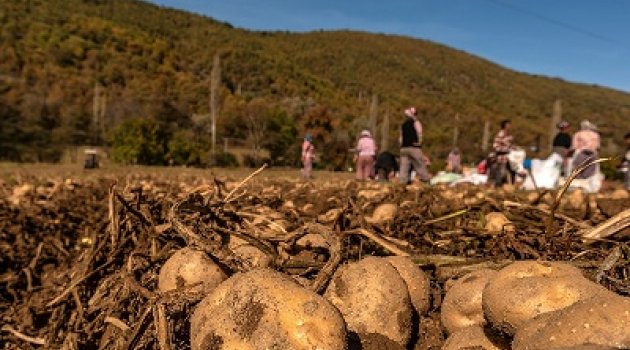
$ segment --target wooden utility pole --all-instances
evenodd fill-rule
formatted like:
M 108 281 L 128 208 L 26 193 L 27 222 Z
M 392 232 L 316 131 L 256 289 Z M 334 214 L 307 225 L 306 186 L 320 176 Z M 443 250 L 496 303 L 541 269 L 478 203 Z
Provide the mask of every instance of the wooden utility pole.
M 487 120 L 485 120 L 484 126 L 482 139 L 481 150 L 485 153 L 487 153 L 489 144 L 490 134 L 490 122 Z
M 558 99 L 554 102 L 551 120 L 551 124 L 549 128 L 549 140 L 548 149 L 551 153 L 553 149 L 553 140 L 555 136 L 556 132 L 556 126 L 562 119 L 562 101 Z
M 384 116 L 384 118 L 381 127 L 381 139 L 380 150 L 383 151 L 387 151 L 389 147 L 389 134 L 390 124 L 389 115 L 389 111 L 387 110 Z
M 106 107 L 106 97 L 102 90 L 102 87 L 97 81 L 94 86 L 93 107 L 93 113 L 94 141 L 93 141 L 95 145 L 99 143 L 101 139 L 102 134 L 104 127 L 104 119 Z
M 455 125 L 453 131 L 453 135 L 452 148 L 457 147 L 458 143 L 459 133 L 459 127 L 460 119 L 459 114 L 456 114 L 455 119 Z
M 378 112 L 378 98 L 376 94 L 373 94 L 369 110 L 369 131 L 374 135 L 372 136 L 376 137 L 376 133 Z
M 210 102 L 211 130 L 211 151 L 213 155 L 216 155 L 216 123 L 218 111 L 218 89 L 220 85 L 221 78 L 220 57 L 218 53 L 214 57 L 212 71 L 211 70 L 210 93 Z

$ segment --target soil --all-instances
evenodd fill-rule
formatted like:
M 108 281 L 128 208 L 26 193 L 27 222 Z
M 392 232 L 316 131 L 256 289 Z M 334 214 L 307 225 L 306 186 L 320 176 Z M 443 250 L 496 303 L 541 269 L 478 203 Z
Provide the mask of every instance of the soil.
M 558 211 L 569 217 L 556 217 L 549 233 L 546 224 L 548 213 L 537 208 L 544 200 L 542 194 L 533 203 L 528 193 L 466 186 L 453 189 L 416 185 L 406 188 L 392 184 L 367 184 L 331 177 L 309 183 L 289 177 L 260 176 L 238 186 L 243 176 L 182 175 L 172 171 L 166 174 L 154 173 L 98 174 L 71 178 L 52 175 L 31 175 L 4 179 L 0 184 L 0 341 L 3 349 L 161 349 L 159 326 L 165 326 L 172 349 L 189 349 L 189 316 L 201 297 L 186 288 L 160 293 L 157 288 L 157 273 L 168 257 L 177 249 L 188 246 L 206 251 L 230 273 L 252 269 L 251 262 L 233 252 L 227 244 L 231 235 L 245 240 L 270 256 L 273 268 L 291 274 L 307 285 L 325 276 L 321 269 L 336 268 L 330 262 L 334 252 L 296 246 L 294 237 L 312 231 L 323 230 L 342 238 L 340 261 L 355 260 L 367 255 L 390 255 L 390 251 L 374 240 L 360 235 L 346 233 L 362 228 L 408 252 L 432 278 L 432 305 L 429 316 L 421 316 L 415 349 L 438 349 L 445 339 L 438 317 L 444 282 L 475 264 L 502 264 L 507 261 L 526 259 L 570 261 L 582 268 L 586 275 L 621 295 L 630 296 L 630 249 L 625 231 L 588 247 L 579 238 L 584 226 L 596 226 L 627 207 L 628 203 L 600 198 L 596 206 L 577 211 Z M 484 230 L 484 214 L 501 211 L 515 224 L 516 232 L 489 233 Z M 393 220 L 371 225 L 365 220 L 380 203 L 394 203 L 400 208 Z M 397 344 L 376 335 L 362 335 L 358 349 L 401 349 Z M 332 209 L 341 209 L 332 222 L 318 222 L 318 217 Z M 603 264 L 615 247 L 615 261 Z M 157 311 L 162 305 L 166 316 L 161 320 Z M 218 340 L 208 339 L 216 348 Z

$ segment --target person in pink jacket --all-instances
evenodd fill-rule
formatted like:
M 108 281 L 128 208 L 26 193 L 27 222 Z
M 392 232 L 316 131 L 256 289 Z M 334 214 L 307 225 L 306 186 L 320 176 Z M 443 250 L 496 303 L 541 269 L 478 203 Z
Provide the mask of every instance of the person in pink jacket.
M 372 172 L 375 157 L 377 151 L 377 147 L 371 133 L 367 130 L 363 130 L 361 134 L 355 149 L 356 155 L 356 179 L 361 181 L 368 180 Z
M 301 158 L 303 165 L 302 174 L 305 179 L 310 179 L 312 176 L 312 171 L 313 161 L 315 154 L 315 149 L 312 136 L 309 134 L 307 134 L 304 139 L 302 146 Z

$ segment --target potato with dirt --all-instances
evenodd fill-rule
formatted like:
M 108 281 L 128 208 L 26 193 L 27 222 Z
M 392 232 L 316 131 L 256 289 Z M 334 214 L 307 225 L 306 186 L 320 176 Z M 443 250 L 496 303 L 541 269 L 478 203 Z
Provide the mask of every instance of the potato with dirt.
M 206 293 L 211 291 L 227 278 L 226 272 L 209 257 L 204 252 L 186 247 L 175 252 L 164 264 L 161 268 L 158 278 L 158 289 L 162 292 L 181 288 L 197 284 L 201 284 L 193 289 L 198 290 L 203 289 Z
M 563 309 L 577 302 L 588 298 L 595 294 L 605 291 L 603 287 L 585 278 L 580 270 L 566 263 L 539 261 L 519 261 L 511 264 L 500 270 L 494 278 L 488 283 L 483 292 L 482 301 L 485 316 L 489 323 L 495 328 L 508 334 L 513 335 L 520 326 L 538 315 Z
M 505 232 L 512 233 L 516 232 L 516 228 L 511 220 L 508 219 L 503 213 L 499 212 L 492 212 L 485 215 L 485 230 L 492 233 L 498 233 Z
M 534 350 L 572 348 L 591 345 L 602 346 L 618 349 L 630 349 L 630 298 L 622 297 L 612 292 L 604 291 L 591 298 L 580 301 L 562 310 L 541 315 L 519 328 L 515 336 L 512 349 L 519 350 Z
M 341 266 L 335 273 L 324 295 L 329 300 L 340 310 L 348 326 L 348 330 L 356 333 L 360 336 L 373 333 L 382 335 L 394 341 L 402 346 L 406 346 L 410 339 L 412 331 L 412 314 L 413 308 L 405 282 L 396 269 L 386 259 L 374 257 L 368 257 L 359 261 Z
M 448 333 L 452 333 L 458 330 L 472 326 L 483 326 L 487 323 L 484 315 L 482 303 L 482 295 L 484 289 L 488 283 L 498 272 L 488 269 L 482 269 L 465 275 L 455 281 L 447 291 L 441 306 L 441 321 Z
M 510 348 L 509 343 L 498 334 L 492 332 L 492 330 L 484 329 L 482 326 L 476 325 L 471 326 L 458 329 L 449 336 L 442 348 L 442 350 L 458 350 L 471 349 L 494 350 L 504 350 Z
M 394 267 L 405 282 L 407 286 L 411 302 L 418 315 L 422 315 L 426 314 L 430 306 L 430 284 L 429 277 L 410 258 L 401 256 L 391 256 L 384 259 Z
M 334 350 L 347 348 L 347 337 L 346 326 L 341 314 L 330 302 L 313 292 L 300 286 L 288 276 L 270 269 L 257 269 L 249 272 L 236 274 L 222 284 L 200 302 L 196 308 L 191 319 L 191 350 L 219 349 L 224 350 L 256 350 L 261 349 L 296 350 L 327 349 Z
M 394 219 L 398 212 L 398 208 L 397 205 L 390 203 L 385 203 L 377 206 L 371 216 L 364 218 L 368 223 L 375 224 L 385 223 Z

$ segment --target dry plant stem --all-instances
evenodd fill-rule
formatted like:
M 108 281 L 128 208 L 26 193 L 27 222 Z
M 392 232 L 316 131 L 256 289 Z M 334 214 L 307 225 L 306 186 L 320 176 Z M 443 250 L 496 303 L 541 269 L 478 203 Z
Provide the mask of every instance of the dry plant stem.
M 97 268 L 86 274 L 84 272 L 83 276 L 70 283 L 70 284 L 62 293 L 47 304 L 46 303 L 46 307 L 51 307 L 53 306 L 62 300 L 69 294 L 71 293 L 74 288 L 87 279 L 98 273 L 107 267 L 115 261 L 115 257 L 126 243 L 131 239 L 131 235 L 123 240 L 116 251 L 112 253 L 106 262 Z M 103 248 L 100 245 L 99 248 L 95 249 L 95 252 L 99 251 Z M 89 266 L 90 262 L 88 261 L 85 266 L 88 266 Z M 89 260 L 94 257 L 92 256 Z
M 134 349 L 143 331 L 146 326 L 147 319 L 149 314 L 152 309 L 152 303 L 149 304 L 145 309 L 139 319 L 128 342 L 125 347 L 125 349 L 130 350 Z
M 33 344 L 40 345 L 46 345 L 46 343 L 45 339 L 33 337 L 31 337 L 19 332 L 8 325 L 3 325 L 1 329 L 3 331 L 11 333 L 14 336 L 22 340 Z
M 227 194 L 223 201 L 225 203 L 229 202 L 234 193 L 250 180 L 254 177 L 261 173 L 267 166 L 268 166 L 266 162 L 263 166 L 258 169 L 251 174 L 243 180 L 233 189 Z
M 533 174 L 530 169 L 528 169 L 526 170 L 531 179 L 534 186 L 535 191 L 537 192 L 540 197 L 541 193 L 541 192 L 538 186 L 537 185 L 536 181 L 533 175 Z
M 141 221 L 144 226 L 150 227 L 152 226 L 150 220 L 141 212 L 132 207 L 121 195 L 116 193 L 115 195 L 117 199 L 121 202 L 127 211 L 128 211 L 137 217 Z
M 217 258 L 222 260 L 226 258 L 225 254 L 221 251 L 220 243 L 209 240 L 197 234 L 179 220 L 178 217 L 179 206 L 184 202 L 181 201 L 174 204 L 169 211 L 168 218 L 173 227 L 186 241 L 188 245 L 193 245 L 204 251 L 213 255 Z
M 429 225 L 437 223 L 457 217 L 463 215 L 468 212 L 468 209 L 463 209 L 458 211 L 457 211 L 443 216 L 435 219 L 425 221 L 423 224 L 425 225 Z
M 287 232 L 284 227 L 283 227 L 275 222 L 261 215 L 245 212 L 240 211 L 235 213 L 237 214 L 237 215 L 245 217 L 256 218 L 264 221 L 268 223 L 269 225 L 274 227 L 279 230 L 285 234 L 287 233 Z
M 470 264 L 458 265 L 451 265 L 437 266 L 435 273 L 436 279 L 440 282 L 444 282 L 450 279 L 454 278 L 458 278 L 471 272 L 483 269 L 488 269 L 497 270 L 513 262 L 513 261 L 508 259 L 508 260 L 491 261 L 487 261 Z
M 622 256 L 621 246 L 615 246 L 606 258 L 598 269 L 595 275 L 596 283 L 600 283 L 606 272 L 610 271 L 612 269 Z
M 111 316 L 107 316 L 104 320 L 105 323 L 109 323 L 118 328 L 123 332 L 127 332 L 130 328 L 126 323 L 119 319 Z
M 326 264 L 319 272 L 312 284 L 310 289 L 319 294 L 323 293 L 330 279 L 343 259 L 342 252 L 342 240 L 340 236 L 326 229 L 326 231 L 320 230 L 318 233 L 322 235 L 326 240 L 329 246 L 330 257 Z
M 377 244 L 381 246 L 389 251 L 395 255 L 400 256 L 410 256 L 410 253 L 407 252 L 398 247 L 391 242 L 385 239 L 380 235 L 362 228 L 357 228 L 349 231 L 345 231 L 344 234 L 353 235 L 358 235 L 363 236 L 373 241 Z
M 115 261 L 112 259 L 82 277 L 71 283 L 69 287 L 64 290 L 60 295 L 48 303 L 45 307 L 51 307 L 53 306 L 65 298 L 69 294 L 71 293 L 73 289 L 85 280 L 98 273 Z
M 549 215 L 547 219 L 546 228 L 546 237 L 549 238 L 554 235 L 553 225 L 556 211 L 560 203 L 562 197 L 569 187 L 570 185 L 577 176 L 590 166 L 610 160 L 609 158 L 602 158 L 583 165 L 574 170 L 567 180 L 565 182 L 562 187 L 559 191 L 550 209 Z
M 265 242 L 254 237 L 244 232 L 238 232 L 225 229 L 219 227 L 215 225 L 213 229 L 218 231 L 226 235 L 232 235 L 236 237 L 246 241 L 250 244 L 255 247 L 262 252 L 267 255 L 274 261 L 277 259 L 277 255 L 273 249 L 265 244 Z
M 592 229 L 583 233 L 582 236 L 585 245 L 591 244 L 596 240 L 606 238 L 615 234 L 621 231 L 630 226 L 630 209 L 626 209 Z
M 115 190 L 116 186 L 115 184 L 110 187 L 109 191 L 108 204 L 108 209 L 109 225 L 108 230 L 111 236 L 112 246 L 116 246 L 118 240 L 120 228 L 115 204 Z
M 509 201 L 504 201 L 503 204 L 504 207 L 510 207 L 519 208 L 523 209 L 537 211 L 549 215 L 552 213 L 548 210 L 536 207 L 536 206 Z M 592 227 L 584 222 L 582 222 L 574 219 L 570 217 L 560 213 L 554 213 L 555 217 L 583 229 L 589 229 Z
M 172 350 L 170 339 L 168 324 L 166 317 L 165 307 L 163 303 L 158 302 L 153 308 L 153 314 L 157 337 L 160 350 Z
M 462 257 L 458 256 L 442 255 L 436 254 L 438 255 L 430 255 L 410 256 L 413 262 L 421 266 L 433 266 L 456 265 L 467 265 L 480 263 L 489 261 L 487 259 L 471 258 Z

